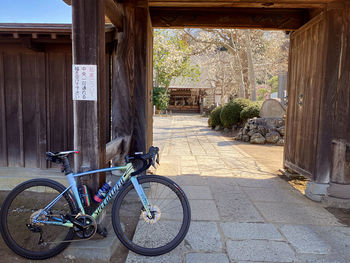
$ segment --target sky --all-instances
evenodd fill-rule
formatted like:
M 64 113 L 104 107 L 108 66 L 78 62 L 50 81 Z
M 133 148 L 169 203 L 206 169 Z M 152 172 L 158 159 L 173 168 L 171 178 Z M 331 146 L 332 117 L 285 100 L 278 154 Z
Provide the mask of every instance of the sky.
M 71 7 L 64 3 L 63 0 L 0 0 L 1 4 L 0 11 L 0 23 L 71 23 L 72 19 L 71 11 Z

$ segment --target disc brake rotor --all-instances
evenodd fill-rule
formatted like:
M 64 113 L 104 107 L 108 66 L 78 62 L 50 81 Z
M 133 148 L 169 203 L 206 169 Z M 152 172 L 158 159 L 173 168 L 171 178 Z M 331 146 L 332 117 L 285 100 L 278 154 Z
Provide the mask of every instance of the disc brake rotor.
M 161 215 L 161 211 L 159 207 L 155 205 L 153 205 L 150 207 L 151 215 L 152 213 L 152 218 L 149 218 L 147 215 L 147 211 L 142 211 L 142 218 L 143 218 L 145 222 L 153 224 L 157 222 L 160 219 Z

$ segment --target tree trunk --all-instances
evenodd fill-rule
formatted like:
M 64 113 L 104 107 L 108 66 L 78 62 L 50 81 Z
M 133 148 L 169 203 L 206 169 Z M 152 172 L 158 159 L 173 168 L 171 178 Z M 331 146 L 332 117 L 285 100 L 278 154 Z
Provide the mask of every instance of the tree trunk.
M 247 50 L 248 66 L 250 89 L 251 96 L 251 100 L 254 101 L 256 100 L 256 91 L 255 84 L 256 82 L 254 68 L 252 56 L 251 43 L 250 30 L 249 28 L 246 32 L 247 40 Z

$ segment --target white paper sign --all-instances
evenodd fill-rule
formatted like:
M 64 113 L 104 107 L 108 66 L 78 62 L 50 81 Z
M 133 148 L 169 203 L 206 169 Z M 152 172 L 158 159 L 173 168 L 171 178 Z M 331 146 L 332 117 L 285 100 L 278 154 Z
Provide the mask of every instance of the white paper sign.
M 73 64 L 73 70 L 72 74 L 73 78 L 73 100 L 78 100 L 97 101 L 97 65 L 89 65 Z

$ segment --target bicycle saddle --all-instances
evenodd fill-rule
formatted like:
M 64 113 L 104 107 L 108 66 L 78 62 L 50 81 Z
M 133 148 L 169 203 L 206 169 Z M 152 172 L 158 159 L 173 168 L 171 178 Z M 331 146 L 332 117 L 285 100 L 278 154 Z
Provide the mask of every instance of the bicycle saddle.
M 46 152 L 46 160 L 56 163 L 59 163 L 61 158 L 65 157 L 72 153 L 76 153 L 76 154 L 80 152 L 78 151 L 64 151 L 60 152 Z

